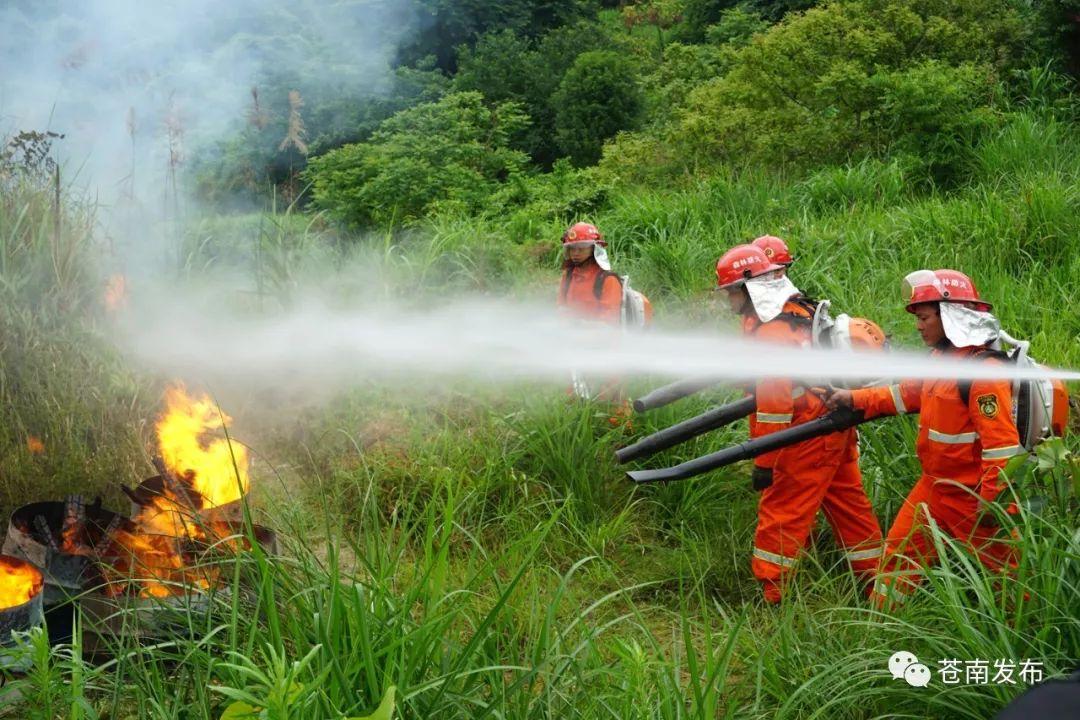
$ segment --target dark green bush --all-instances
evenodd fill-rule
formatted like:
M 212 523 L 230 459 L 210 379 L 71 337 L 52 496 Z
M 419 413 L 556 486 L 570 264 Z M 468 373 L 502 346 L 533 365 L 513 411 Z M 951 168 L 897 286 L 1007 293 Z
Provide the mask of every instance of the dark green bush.
M 642 106 L 642 97 L 632 64 L 621 55 L 608 51 L 590 51 L 579 56 L 564 77 L 553 99 L 556 110 L 556 136 L 560 148 L 579 166 L 594 164 L 599 160 L 604 142 L 621 130 L 631 129 L 638 120 Z
M 478 212 L 500 184 L 524 169 L 528 157 L 509 146 L 513 137 L 528 125 L 528 118 L 514 102 L 488 107 L 479 92 L 452 93 L 436 102 L 423 104 L 400 112 L 382 124 L 368 142 L 345 145 L 311 161 L 306 176 L 312 185 L 313 202 L 332 216 L 353 225 L 396 224 L 419 218 L 437 207 L 449 206 L 469 212 Z
M 995 87 L 1001 73 L 1023 63 L 1029 31 L 1024 13 L 1010 4 L 987 0 L 955 0 L 889 1 L 844 0 L 789 17 L 738 51 L 729 72 L 694 91 L 672 135 L 684 163 L 791 165 L 809 166 L 846 161 L 860 155 L 916 149 L 928 155 L 928 164 L 946 174 L 963 160 L 963 148 L 994 122 Z

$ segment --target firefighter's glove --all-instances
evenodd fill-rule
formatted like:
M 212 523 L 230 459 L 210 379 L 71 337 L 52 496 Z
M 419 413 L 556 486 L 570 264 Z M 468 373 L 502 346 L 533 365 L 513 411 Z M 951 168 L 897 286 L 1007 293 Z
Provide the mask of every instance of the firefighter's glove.
M 764 490 L 773 484 L 773 469 L 754 466 L 751 476 L 751 484 L 753 489 L 759 492 Z

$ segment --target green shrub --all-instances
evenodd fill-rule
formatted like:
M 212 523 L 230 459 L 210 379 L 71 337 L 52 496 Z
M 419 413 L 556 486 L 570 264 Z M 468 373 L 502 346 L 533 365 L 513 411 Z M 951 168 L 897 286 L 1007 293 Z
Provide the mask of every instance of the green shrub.
M 458 70 L 452 83 L 457 91 L 480 91 L 489 102 L 515 101 L 520 103 L 533 122 L 511 146 L 529 154 L 535 163 L 548 169 L 562 154 L 556 141 L 555 126 L 555 107 L 552 100 L 564 75 L 581 53 L 595 46 L 600 27 L 594 23 L 581 22 L 553 30 L 537 40 L 521 37 L 510 31 L 488 34 L 481 37 L 474 47 L 465 46 L 459 47 Z
M 560 147 L 578 166 L 595 164 L 600 158 L 603 143 L 620 131 L 632 128 L 637 121 L 642 107 L 642 98 L 631 62 L 611 51 L 590 51 L 579 56 L 562 80 L 553 100 L 556 110 L 556 137 Z
M 334 217 L 354 225 L 403 223 L 423 216 L 437 207 L 457 207 L 470 213 L 479 210 L 504 180 L 522 171 L 528 158 L 509 146 L 513 136 L 528 125 L 528 118 L 516 103 L 502 103 L 488 108 L 479 92 L 452 93 L 439 100 L 402 111 L 385 122 L 368 142 L 347 145 L 311 160 L 306 176 L 311 183 L 313 202 Z
M 964 148 L 994 121 L 995 85 L 1001 72 L 1024 62 L 1025 16 L 1012 6 L 988 0 L 927 0 L 919 2 L 844 0 L 789 17 L 738 51 L 729 73 L 693 91 L 673 135 L 685 165 L 706 158 L 716 163 L 812 166 L 820 163 L 842 162 L 859 155 L 914 148 L 929 155 L 929 164 L 948 173 L 961 164 Z

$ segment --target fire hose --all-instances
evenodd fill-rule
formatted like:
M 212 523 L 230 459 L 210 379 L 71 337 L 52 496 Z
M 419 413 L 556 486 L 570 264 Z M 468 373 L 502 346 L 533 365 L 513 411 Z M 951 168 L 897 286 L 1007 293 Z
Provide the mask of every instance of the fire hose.
M 644 483 L 686 479 L 744 460 L 807 440 L 851 428 L 867 421 L 862 411 L 845 408 L 839 408 L 823 416 L 808 422 L 702 456 L 671 467 L 658 469 L 629 471 L 626 475 L 636 483 Z
M 667 405 L 680 399 L 696 393 L 708 387 L 718 384 L 720 380 L 713 378 L 702 378 L 698 377 L 680 380 L 656 389 L 641 397 L 634 400 L 632 404 L 634 411 L 640 413 Z
M 687 441 L 704 433 L 717 429 L 749 415 L 755 410 L 756 398 L 752 395 L 742 399 L 713 409 L 659 431 L 615 452 L 616 459 L 620 464 L 647 457 L 663 450 Z

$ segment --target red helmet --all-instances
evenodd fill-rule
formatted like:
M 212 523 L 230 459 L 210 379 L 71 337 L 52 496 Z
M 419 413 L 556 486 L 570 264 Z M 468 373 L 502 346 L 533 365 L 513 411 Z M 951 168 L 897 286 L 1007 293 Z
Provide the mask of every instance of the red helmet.
M 792 264 L 794 260 L 786 243 L 778 237 L 768 235 L 764 235 L 753 240 L 752 244 L 758 248 L 762 249 L 768 259 L 775 263 L 786 267 Z
M 958 271 L 946 269 L 932 271 L 921 270 L 910 273 L 904 279 L 902 286 L 908 312 L 913 312 L 916 305 L 929 302 L 940 302 L 975 303 L 978 310 L 989 311 L 993 305 L 982 300 L 972 280 L 966 275 Z
M 562 237 L 562 241 L 563 245 L 588 242 L 606 246 L 606 242 L 597 227 L 593 224 L 582 222 L 577 222 L 565 231 Z
M 734 247 L 725 253 L 718 261 L 716 266 L 717 284 L 720 289 L 741 285 L 747 280 L 783 268 L 771 262 L 762 249 L 751 244 L 742 244 Z

